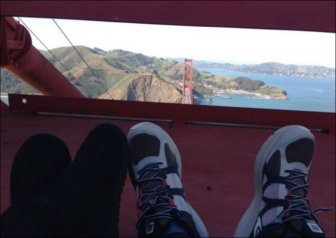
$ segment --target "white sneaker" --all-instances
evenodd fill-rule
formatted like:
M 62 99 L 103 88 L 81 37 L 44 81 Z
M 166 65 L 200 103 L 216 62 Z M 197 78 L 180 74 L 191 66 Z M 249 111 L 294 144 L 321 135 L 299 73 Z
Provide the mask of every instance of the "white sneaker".
M 209 237 L 206 228 L 202 221 L 195 211 L 186 200 L 181 180 L 181 174 L 182 170 L 180 154 L 175 144 L 170 136 L 162 129 L 153 123 L 146 122 L 135 125 L 131 128 L 128 134 L 128 138 L 131 160 L 130 174 L 133 185 L 136 190 L 140 217 L 137 225 L 139 237 L 155 237 L 162 236 L 162 232 L 172 220 L 176 222 L 192 237 Z
M 308 188 L 307 178 L 311 162 L 315 147 L 314 136 L 308 129 L 301 126 L 285 126 L 277 131 L 263 144 L 258 153 L 255 166 L 255 195 L 249 207 L 241 219 L 235 231 L 235 237 L 324 237 L 324 233 L 312 211 L 309 209 L 309 201 L 306 196 Z

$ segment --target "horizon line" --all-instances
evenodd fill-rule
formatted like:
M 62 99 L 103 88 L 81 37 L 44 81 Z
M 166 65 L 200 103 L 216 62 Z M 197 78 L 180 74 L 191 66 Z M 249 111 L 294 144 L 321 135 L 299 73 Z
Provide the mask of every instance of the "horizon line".
M 221 61 L 205 59 L 193 58 L 191 59 L 198 61 L 203 61 L 209 63 L 227 64 L 240 65 L 259 65 L 263 64 L 272 63 L 286 65 L 304 66 L 317 67 L 323 67 L 331 69 L 336 70 L 336 66 L 333 67 L 328 65 L 329 66 L 317 64 L 310 64 L 290 63 L 286 63 L 278 61 L 271 61 L 273 60 L 256 63 L 234 63 L 231 61 Z M 179 57 L 163 56 L 159 56 L 153 55 L 155 56 L 150 56 L 142 52 L 134 52 L 129 50 L 123 49 L 115 49 L 105 50 L 100 48 L 96 46 L 95 47 L 91 47 L 84 45 L 75 45 L 75 47 L 85 47 L 93 50 L 96 48 L 103 51 L 108 52 L 116 50 L 120 50 L 136 54 L 143 54 L 144 56 L 151 57 L 162 58 L 170 60 L 178 60 L 186 58 L 191 58 L 189 57 Z M 55 48 L 49 49 L 51 50 L 55 50 L 61 48 L 72 48 L 72 46 L 60 46 Z M 46 49 L 42 49 L 36 48 L 41 51 L 49 51 Z

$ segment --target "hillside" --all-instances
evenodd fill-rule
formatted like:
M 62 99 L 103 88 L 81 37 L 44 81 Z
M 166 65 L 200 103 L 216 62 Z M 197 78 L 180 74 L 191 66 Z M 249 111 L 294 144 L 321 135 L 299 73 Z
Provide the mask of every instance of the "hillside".
M 21 94 L 25 93 L 23 94 L 37 93 L 37 91 L 33 88 L 21 80 L 16 77 L 4 68 L 1 68 L 1 92 L 9 92 Z
M 174 85 L 167 83 L 159 78 L 155 75 L 150 75 L 149 75 L 131 76 L 124 85 L 116 85 L 110 89 L 107 93 L 102 94 L 99 98 L 104 99 L 109 99 L 112 97 L 113 99 L 133 101 L 140 101 L 161 102 L 165 102 L 176 103 L 180 102 L 181 98 L 181 92 Z
M 52 50 L 53 53 L 62 64 L 61 64 L 51 56 L 49 52 L 43 51 L 42 54 L 59 70 L 84 94 L 88 97 L 95 98 L 108 98 L 128 100 L 150 101 L 163 102 L 178 102 L 181 96 L 181 84 L 183 64 L 177 61 L 154 57 L 149 57 L 142 54 L 121 50 L 105 51 L 97 48 L 91 49 L 84 46 L 76 46 L 78 50 L 87 63 L 83 62 L 74 50 L 70 47 L 63 47 Z M 242 80 L 238 79 L 233 79 L 222 76 L 216 76 L 208 72 L 201 72 L 194 68 L 193 71 L 193 93 L 196 100 L 201 99 L 205 96 L 212 95 L 221 90 L 231 90 L 230 93 L 234 92 L 247 93 L 258 93 L 271 98 L 277 98 L 286 99 L 286 94 L 283 90 L 266 86 L 263 82 L 247 79 Z M 1 70 L 1 92 L 30 93 L 36 92 L 14 77 L 5 70 Z M 105 89 L 109 89 L 107 93 Z

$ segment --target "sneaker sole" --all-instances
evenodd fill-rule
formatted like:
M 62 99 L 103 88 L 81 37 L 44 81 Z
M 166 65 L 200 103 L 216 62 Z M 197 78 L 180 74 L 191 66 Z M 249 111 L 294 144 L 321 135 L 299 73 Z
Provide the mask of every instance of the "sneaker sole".
M 262 198 L 263 175 L 262 172 L 264 164 L 279 147 L 284 144 L 290 144 L 295 141 L 302 138 L 308 138 L 314 140 L 314 136 L 307 128 L 300 126 L 294 125 L 290 125 L 282 128 L 278 130 L 271 136 L 270 136 L 262 146 L 257 155 L 254 173 L 255 173 L 255 193 L 252 201 L 250 205 L 244 214 L 239 223 L 234 233 L 234 237 L 248 237 L 250 234 L 258 218 L 259 212 L 261 210 Z

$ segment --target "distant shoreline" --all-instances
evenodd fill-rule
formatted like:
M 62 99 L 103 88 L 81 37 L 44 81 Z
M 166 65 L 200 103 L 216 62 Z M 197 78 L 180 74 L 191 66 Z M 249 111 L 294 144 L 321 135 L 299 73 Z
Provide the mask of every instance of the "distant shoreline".
M 215 96 L 220 96 L 228 94 L 232 94 L 247 95 L 252 95 L 258 98 L 267 99 L 273 99 L 270 95 L 266 95 L 259 93 L 251 92 L 244 90 L 233 90 L 231 89 L 227 90 L 220 90 L 214 93 Z
M 222 97 L 224 96 L 225 98 L 225 94 L 231 94 L 248 95 L 252 95 L 259 99 L 263 99 L 272 100 L 274 99 L 279 100 L 287 100 L 287 98 L 283 98 L 273 97 L 270 95 L 263 94 L 258 92 L 252 92 L 244 90 L 238 89 L 240 90 L 229 89 L 225 89 L 227 90 L 218 90 L 214 92 L 215 97 L 216 96 Z

